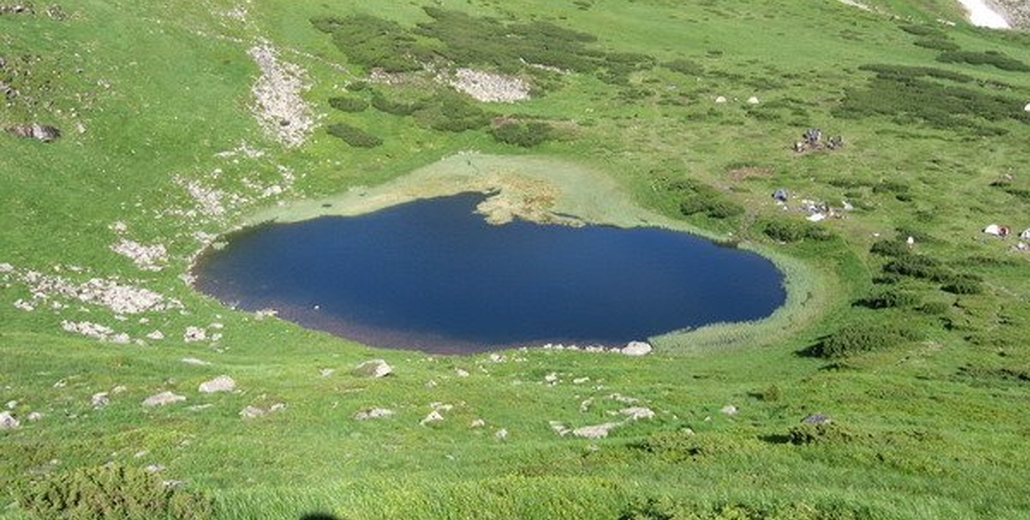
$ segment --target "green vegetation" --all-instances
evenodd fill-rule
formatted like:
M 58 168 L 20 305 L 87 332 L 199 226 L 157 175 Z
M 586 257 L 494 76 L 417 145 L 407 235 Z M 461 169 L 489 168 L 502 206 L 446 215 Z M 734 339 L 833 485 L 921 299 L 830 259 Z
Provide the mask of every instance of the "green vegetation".
M 296 0 L 177 2 L 106 0 L 0 14 L 2 105 L 0 172 L 0 519 L 125 518 L 296 519 L 319 513 L 337 518 L 760 519 L 1023 519 L 1030 507 L 1027 399 L 1030 395 L 1030 280 L 1022 230 L 1030 227 L 1030 174 L 1025 169 L 1030 130 L 1030 36 L 969 27 L 953 0 L 868 0 L 872 13 L 837 2 L 756 0 L 666 1 L 444 0 L 424 3 Z M 592 222 L 690 229 L 716 241 L 768 255 L 788 274 L 788 304 L 767 320 L 706 326 L 649 338 L 657 351 L 644 357 L 536 348 L 455 357 L 376 349 L 214 301 L 184 283 L 198 250 L 242 223 L 355 208 L 374 209 L 413 198 L 508 183 L 555 211 Z M 844 137 L 845 148 L 793 151 L 793 144 L 811 127 Z M 354 365 L 376 357 L 395 370 L 380 380 L 353 376 Z M 224 373 L 238 383 L 232 392 L 201 394 L 199 385 Z M 18 136 L 35 123 L 60 130 L 54 142 Z M 616 422 L 604 438 L 578 438 L 573 430 Z M 164 391 L 186 399 L 153 408 L 141 403 Z M 355 416 L 376 407 L 393 411 L 388 417 L 360 421 Z M 980 232 L 992 222 L 1013 230 L 1006 238 Z M 513 95 L 480 102 L 468 94 L 494 90 Z M 814 413 L 833 417 L 830 424 L 801 423 Z M 839 218 L 808 222 L 815 208 Z M 780 188 L 790 196 L 780 205 L 769 196 Z M 422 423 L 435 410 L 445 420 Z
M 330 135 L 341 139 L 353 147 L 366 148 L 372 148 L 377 147 L 383 144 L 382 139 L 366 132 L 360 129 L 345 123 L 335 123 L 328 126 L 327 130 Z

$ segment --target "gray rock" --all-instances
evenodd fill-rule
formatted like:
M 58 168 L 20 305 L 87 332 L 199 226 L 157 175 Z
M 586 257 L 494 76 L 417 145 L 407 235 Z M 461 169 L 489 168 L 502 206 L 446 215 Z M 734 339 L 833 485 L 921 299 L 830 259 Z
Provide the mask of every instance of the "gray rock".
M 28 421 L 33 422 L 35 422 L 41 420 L 44 416 L 42 413 L 38 412 L 32 412 L 27 415 L 27 417 Z
M 828 424 L 832 422 L 831 418 L 827 415 L 820 413 L 815 413 L 817 414 L 812 414 L 806 417 L 802 420 L 802 423 L 807 424 Z
M 198 391 L 201 393 L 229 392 L 235 389 L 236 383 L 232 378 L 226 375 L 221 375 L 213 379 L 199 384 Z
M 101 392 L 94 394 L 91 398 L 91 403 L 94 408 L 102 408 L 107 406 L 110 402 L 110 400 L 108 392 Z
M 383 418 L 392 416 L 395 412 L 391 410 L 382 408 L 373 408 L 361 411 L 360 411 L 354 415 L 354 419 L 359 421 Z
M 384 377 L 392 373 L 393 369 L 382 359 L 375 359 L 363 362 L 358 365 L 351 371 L 354 376 L 378 378 Z
M 252 419 L 260 417 L 266 414 L 266 411 L 260 408 L 253 406 L 249 405 L 241 411 L 239 415 L 245 419 Z
M 187 400 L 185 396 L 175 394 L 169 391 L 168 391 L 153 395 L 147 398 L 142 402 L 143 406 L 148 407 L 162 406 Z
M 420 425 L 424 426 L 431 423 L 440 422 L 444 420 L 444 418 L 438 411 L 434 410 L 427 415 L 421 422 L 420 420 Z
M 631 407 L 620 410 L 620 414 L 627 416 L 630 420 L 650 419 L 654 417 L 655 415 L 654 411 L 645 407 Z
M 497 430 L 494 435 L 496 439 L 501 440 L 503 440 L 507 438 L 509 434 L 508 430 L 504 428 Z
M 20 423 L 9 411 L 4 411 L 0 413 L 0 430 L 12 430 L 16 429 L 20 427 Z
M 605 423 L 603 424 L 581 427 L 573 430 L 572 434 L 577 437 L 593 439 L 602 438 L 606 437 L 611 430 L 621 425 L 623 423 Z
M 719 411 L 724 414 L 732 416 L 737 414 L 739 410 L 736 406 L 732 405 L 726 405 Z
M 651 345 L 645 342 L 637 341 L 632 341 L 620 350 L 622 354 L 633 356 L 642 356 L 651 353 L 653 349 Z

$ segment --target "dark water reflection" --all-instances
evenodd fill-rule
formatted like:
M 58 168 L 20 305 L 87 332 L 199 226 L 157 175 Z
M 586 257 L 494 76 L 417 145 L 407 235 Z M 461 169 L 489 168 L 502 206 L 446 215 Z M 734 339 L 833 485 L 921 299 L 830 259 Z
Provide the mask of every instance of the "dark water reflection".
M 751 320 L 767 316 L 785 301 L 781 275 L 769 260 L 750 252 L 721 247 L 692 235 L 654 228 L 623 229 L 601 226 L 579 228 L 518 222 L 492 227 L 473 211 L 483 195 L 463 195 L 418 201 L 355 217 L 324 217 L 299 223 L 264 225 L 229 236 L 226 248 L 205 254 L 196 271 L 199 289 L 227 303 L 249 310 L 276 308 L 282 318 L 376 346 L 417 349 L 434 352 L 472 352 L 548 342 L 615 345 L 679 329 L 713 323 Z

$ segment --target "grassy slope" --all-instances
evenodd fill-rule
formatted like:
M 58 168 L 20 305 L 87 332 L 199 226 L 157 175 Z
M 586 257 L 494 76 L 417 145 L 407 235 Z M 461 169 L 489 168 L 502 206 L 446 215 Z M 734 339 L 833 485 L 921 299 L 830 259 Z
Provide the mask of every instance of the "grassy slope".
M 300 150 L 282 151 L 264 139 L 246 111 L 255 68 L 244 51 L 258 35 L 270 39 L 315 80 L 307 97 L 334 120 L 323 100 L 361 72 L 307 23 L 310 16 L 363 10 L 349 3 L 328 9 L 317 2 L 261 2 L 245 24 L 211 15 L 229 2 L 154 3 L 94 1 L 67 7 L 71 19 L 0 16 L 10 54 L 39 53 L 45 65 L 34 68 L 39 85 L 53 72 L 53 108 L 14 106 L 1 113 L 4 123 L 36 119 L 61 125 L 67 137 L 49 145 L 3 137 L 0 168 L 0 262 L 51 273 L 56 264 L 86 266 L 92 276 L 121 276 L 183 301 L 190 313 L 150 313 L 148 324 L 116 320 L 109 311 L 18 311 L 12 302 L 28 296 L 23 285 L 0 286 L 0 401 L 17 400 L 15 414 L 42 411 L 45 419 L 0 435 L 0 483 L 6 488 L 56 459 L 58 470 L 115 463 L 166 465 L 163 475 L 215 493 L 224 518 L 293 518 L 318 508 L 348 517 L 615 517 L 648 497 L 718 509 L 728 503 L 769 509 L 800 502 L 824 512 L 836 507 L 878 518 L 1018 518 L 1027 507 L 1026 380 L 1001 377 L 997 367 L 1025 374 L 1030 360 L 1019 339 L 1028 321 L 1026 256 L 1007 251 L 1012 242 L 982 240 L 976 230 L 995 220 L 1021 227 L 1027 204 L 987 185 L 1006 173 L 1025 174 L 1027 126 L 1008 122 L 1009 135 L 988 140 L 876 118 L 844 120 L 830 114 L 846 92 L 871 76 L 856 67 L 870 63 L 928 65 L 1010 83 L 1030 102 L 1030 75 L 983 67 L 938 64 L 891 20 L 832 2 L 595 2 L 585 11 L 570 3 L 527 1 L 442 5 L 478 13 L 527 13 L 597 35 L 612 49 L 695 59 L 707 72 L 695 79 L 658 69 L 636 79 L 683 102 L 683 106 L 661 103 L 662 93 L 630 104 L 616 99 L 614 90 L 592 78 L 571 76 L 562 90 L 506 110 L 578 122 L 574 136 L 543 146 L 542 153 L 577 161 L 613 176 L 640 203 L 675 216 L 678 201 L 654 188 L 655 167 L 706 180 L 763 215 L 776 212 L 767 195 L 781 185 L 806 198 L 836 200 L 849 191 L 828 183 L 832 179 L 901 180 L 913 191 L 911 203 L 857 188 L 869 208 L 828 224 L 843 237 L 833 244 L 780 247 L 829 277 L 832 297 L 812 326 L 780 332 L 771 346 L 718 353 L 669 351 L 644 359 L 538 351 L 508 353 L 506 362 L 377 351 L 271 320 L 259 321 L 194 294 L 176 278 L 197 246 L 193 231 L 221 232 L 260 203 L 238 205 L 225 218 L 176 218 L 163 211 L 190 203 L 175 177 L 194 179 L 252 198 L 240 179 L 277 182 L 281 165 L 303 174 L 290 197 L 325 195 L 356 185 L 374 185 L 463 149 L 516 154 L 480 133 L 442 134 L 369 111 L 352 119 L 387 139 L 378 150 L 353 150 L 321 132 Z M 851 359 L 830 371 L 824 362 L 794 355 L 818 336 L 874 312 L 850 307 L 850 300 L 866 293 L 881 260 L 867 254 L 873 233 L 892 234 L 895 226 L 915 226 L 936 239 L 917 246 L 952 263 L 976 254 L 1013 263 L 975 267 L 987 280 L 986 294 L 958 298 L 914 283 L 924 298 L 954 303 L 951 332 L 908 313 L 900 316 L 925 330 L 928 339 Z M 614 393 L 640 398 L 659 417 L 618 429 L 601 442 L 559 438 L 547 426 L 552 419 L 575 427 L 608 421 Z M 134 240 L 167 245 L 173 260 L 162 273 L 143 272 L 109 251 L 114 221 L 125 221 Z M 61 332 L 62 319 L 89 319 L 141 337 L 157 327 L 170 337 L 146 347 L 97 343 Z M 799 447 L 778 442 L 804 415 L 826 411 L 856 437 Z M 958 26 L 947 33 L 966 49 L 997 49 L 1030 63 L 1028 40 Z M 794 155 L 786 148 L 810 124 L 845 136 L 849 147 L 832 154 Z M 713 105 L 714 96 L 803 101 L 803 112 L 770 120 L 749 116 L 743 102 Z M 214 407 L 193 412 L 180 405 L 144 412 L 138 402 L 165 388 Z M 374 355 L 395 364 L 397 376 L 372 382 L 347 376 L 348 367 Z M 185 327 L 219 322 L 226 328 L 217 347 L 180 341 Z M 222 372 L 237 378 L 241 393 L 202 397 L 195 385 Z M 215 156 L 244 140 L 271 152 L 265 158 L 236 162 Z M 392 4 L 373 11 L 408 24 L 425 18 L 416 4 Z M 252 422 L 236 416 L 245 405 L 266 406 L 286 402 L 287 410 Z M 392 408 L 398 415 L 384 421 L 356 422 L 350 416 L 371 405 Z M 633 446 L 686 428 L 697 432 L 651 452 Z M 434 401 L 456 406 L 438 426 L 418 426 Z M 90 408 L 90 396 L 120 384 L 128 388 L 101 411 Z M 737 224 L 695 219 L 692 225 L 760 237 Z M 772 175 L 736 181 L 730 171 L 745 163 Z M 215 364 L 196 368 L 178 360 L 196 356 Z M 757 398 L 773 384 L 780 390 L 776 401 Z M 986 369 L 979 377 L 961 375 L 965 365 Z M 742 410 L 730 418 L 718 410 L 732 402 Z M 485 429 L 468 428 L 476 417 L 487 421 Z M 72 131 L 75 120 L 84 121 L 86 133 Z M 330 377 L 318 376 L 321 368 L 339 369 Z M 730 329 L 730 339 L 754 333 Z M 554 371 L 558 385 L 543 382 Z

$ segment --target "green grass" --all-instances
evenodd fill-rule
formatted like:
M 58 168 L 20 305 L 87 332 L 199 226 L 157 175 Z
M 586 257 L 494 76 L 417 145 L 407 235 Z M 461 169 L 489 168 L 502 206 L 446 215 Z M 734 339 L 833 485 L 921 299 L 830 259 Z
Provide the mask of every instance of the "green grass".
M 32 519 L 22 492 L 31 483 L 72 482 L 106 464 L 137 470 L 157 463 L 159 480 L 184 480 L 182 492 L 211 497 L 214 519 L 298 518 L 318 511 L 342 518 L 1022 518 L 1029 508 L 1026 331 L 1030 325 L 1028 253 L 1012 249 L 1019 240 L 981 235 L 987 223 L 1030 228 L 1026 172 L 1030 36 L 937 23 L 962 17 L 957 3 L 943 0 L 868 0 L 880 15 L 830 1 L 493 1 L 413 3 L 274 1 L 248 3 L 246 21 L 221 15 L 237 5 L 229 0 L 169 3 L 85 0 L 64 6 L 69 18 L 0 14 L 6 66 L 0 75 L 21 93 L 0 111 L 0 127 L 32 121 L 58 126 L 65 135 L 51 144 L 0 134 L 0 260 L 17 270 L 0 276 L 0 401 L 22 422 L 20 430 L 0 431 L 0 519 Z M 652 338 L 658 352 L 644 358 L 536 349 L 457 357 L 379 350 L 224 306 L 194 291 L 180 279 L 203 244 L 197 233 L 219 234 L 250 221 L 372 209 L 407 198 L 457 190 L 475 178 L 475 167 L 519 172 L 524 178 L 558 187 L 556 211 L 616 225 L 664 225 L 766 254 L 787 274 L 788 304 L 768 319 L 746 324 L 719 324 Z M 402 59 L 374 41 L 355 55 L 344 37 L 320 31 L 311 20 L 356 16 L 391 30 L 394 51 L 411 36 L 421 57 L 519 75 L 533 83 L 533 99 L 515 104 L 481 103 L 448 92 L 417 66 L 410 84 L 363 83 L 374 58 Z M 312 88 L 303 95 L 323 118 L 304 146 L 286 150 L 265 136 L 249 113 L 257 67 L 245 52 L 264 38 L 277 47 L 281 59 L 304 67 Z M 71 297 L 36 302 L 23 278 L 31 271 L 81 284 L 96 277 L 147 288 L 182 302 L 183 310 L 123 314 Z M 612 421 L 626 405 L 618 395 L 655 410 L 655 418 L 625 424 L 598 441 L 558 436 L 549 421 L 573 428 Z M 166 246 L 169 261 L 162 271 L 144 271 L 109 248 L 121 238 Z M 786 188 L 794 208 L 802 198 L 853 209 L 814 225 L 775 204 L 770 194 Z M 62 321 L 99 323 L 145 344 L 100 342 L 62 331 Z M 796 154 L 791 146 L 811 126 L 844 138 L 845 148 Z M 537 69 L 514 59 L 519 53 L 540 57 L 542 40 L 554 44 L 551 64 L 578 63 L 569 74 Z M 350 376 L 353 365 L 378 356 L 395 367 L 395 375 L 376 381 Z M 225 213 L 203 213 L 184 185 L 221 191 Z M 327 131 L 335 123 L 383 140 L 373 149 L 350 146 Z M 196 385 L 222 373 L 237 379 L 239 392 L 201 395 Z M 165 389 L 187 397 L 184 403 L 144 410 L 142 399 Z M 801 419 L 815 412 L 832 416 L 833 431 L 798 430 Z M 390 418 L 356 422 L 353 414 L 375 406 L 396 411 Z M 525 150 L 523 131 L 547 124 L 549 138 Z M 442 423 L 420 426 L 435 402 L 451 405 Z M 279 402 L 286 408 L 252 420 L 238 416 L 247 405 L 266 409 Z M 185 343 L 191 325 L 222 338 Z M 262 156 L 223 155 L 244 143 Z M 111 404 L 95 410 L 91 397 L 109 391 Z M 829 337 L 830 358 L 808 356 Z M 180 361 L 189 356 L 212 363 L 198 367 Z M 152 493 L 128 483 L 119 492 Z M 496 44 L 508 32 L 519 45 Z

